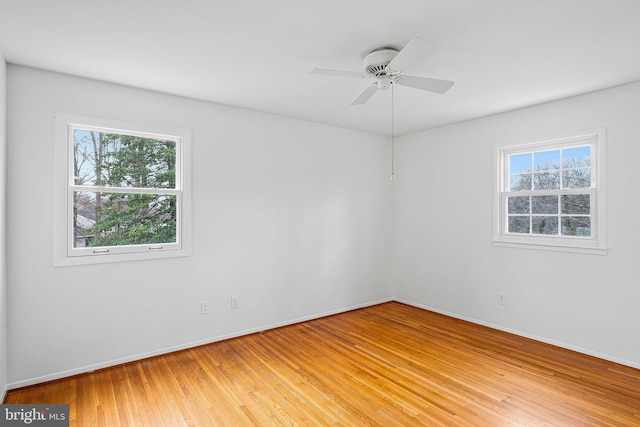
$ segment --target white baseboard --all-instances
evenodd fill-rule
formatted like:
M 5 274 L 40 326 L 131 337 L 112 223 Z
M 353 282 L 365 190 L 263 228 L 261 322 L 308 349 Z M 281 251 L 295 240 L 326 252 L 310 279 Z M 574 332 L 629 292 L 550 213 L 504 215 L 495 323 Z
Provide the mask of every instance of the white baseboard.
M 212 343 L 289 325 L 312 320 L 353 310 L 379 304 L 386 302 L 393 301 L 393 298 L 387 298 L 333 310 L 312 315 L 266 325 L 258 327 L 217 336 L 160 349 L 116 359 L 101 362 L 72 369 L 9 383 L 4 387 L 3 398 L 7 391 L 68 377 L 131 362 Z
M 445 311 L 437 308 L 415 303 L 410 301 L 396 298 L 395 301 L 451 317 L 505 332 L 555 346 L 616 363 L 638 369 L 640 369 L 640 363 L 619 358 L 588 349 L 575 346 L 565 343 L 538 336 L 491 323 Z
M 487 322 L 453 313 L 433 307 L 398 298 L 386 298 L 378 300 L 293 319 L 235 332 L 186 343 L 120 358 L 101 362 L 72 369 L 14 382 L 6 384 L 2 392 L 0 402 L 4 401 L 6 394 L 11 390 L 55 380 L 94 371 L 169 353 L 212 343 L 289 325 L 312 320 L 353 310 L 387 302 L 395 301 L 426 310 L 431 311 L 451 317 L 538 341 L 630 367 L 640 369 L 640 363 L 622 359 L 591 350 L 578 347 L 565 343 L 526 333 Z

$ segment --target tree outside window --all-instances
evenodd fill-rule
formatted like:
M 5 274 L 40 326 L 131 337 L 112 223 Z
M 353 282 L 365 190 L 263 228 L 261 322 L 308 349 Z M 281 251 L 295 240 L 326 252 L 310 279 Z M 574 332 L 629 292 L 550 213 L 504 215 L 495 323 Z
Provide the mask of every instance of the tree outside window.
M 518 193 L 518 195 L 507 195 L 507 233 L 591 237 L 591 195 L 578 190 L 592 187 L 591 170 L 591 145 L 584 146 L 514 154 L 507 157 L 509 180 L 509 193 Z
M 87 191 L 82 190 L 73 192 L 74 247 L 101 247 L 126 245 L 175 243 L 177 238 L 176 195 L 161 193 L 162 189 L 176 189 L 176 141 L 79 129 L 74 129 L 74 186 L 86 187 Z M 136 193 L 108 190 L 102 191 L 101 187 L 110 188 L 137 189 Z
M 188 171 L 190 160 L 189 151 L 190 133 L 185 130 L 156 125 L 146 125 L 56 112 L 56 199 L 54 265 L 59 266 L 190 256 L 190 183 Z
M 606 199 L 605 186 L 606 142 L 604 128 L 585 133 L 546 141 L 496 148 L 496 203 L 494 207 L 494 245 L 499 246 L 520 247 L 589 253 L 606 254 Z

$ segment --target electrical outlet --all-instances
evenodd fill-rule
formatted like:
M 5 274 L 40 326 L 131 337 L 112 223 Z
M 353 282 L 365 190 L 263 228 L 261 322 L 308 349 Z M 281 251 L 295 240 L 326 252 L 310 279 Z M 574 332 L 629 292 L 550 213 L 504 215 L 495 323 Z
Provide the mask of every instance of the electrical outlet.
M 506 294 L 503 292 L 498 292 L 497 295 L 498 299 L 497 300 L 498 304 L 502 305 L 506 305 Z
M 239 308 L 239 296 L 232 296 L 231 299 L 231 307 L 232 309 L 236 309 Z
M 209 313 L 208 306 L 208 302 L 202 302 L 201 305 L 201 315 L 207 315 Z

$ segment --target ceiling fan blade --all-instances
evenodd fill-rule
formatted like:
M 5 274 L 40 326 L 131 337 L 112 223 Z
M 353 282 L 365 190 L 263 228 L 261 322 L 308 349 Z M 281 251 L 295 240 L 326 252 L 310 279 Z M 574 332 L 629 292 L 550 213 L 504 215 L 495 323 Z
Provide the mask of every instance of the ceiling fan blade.
M 387 66 L 388 70 L 399 72 L 403 71 L 414 64 L 425 58 L 428 54 L 434 50 L 435 46 L 432 44 L 421 38 L 416 37 L 409 41 L 409 42 L 393 59 Z
M 378 90 L 378 86 L 376 82 L 366 88 L 363 92 L 350 103 L 350 105 L 356 105 L 363 104 L 369 100 L 376 92 Z
M 333 76 L 346 77 L 351 77 L 364 78 L 368 76 L 363 73 L 359 72 L 347 71 L 338 70 L 322 69 L 315 68 L 311 70 L 310 69 L 309 73 L 314 74 L 329 75 Z
M 442 94 L 446 92 L 454 85 L 453 81 L 444 80 L 422 77 L 401 75 L 395 79 L 397 83 L 401 85 L 437 93 Z

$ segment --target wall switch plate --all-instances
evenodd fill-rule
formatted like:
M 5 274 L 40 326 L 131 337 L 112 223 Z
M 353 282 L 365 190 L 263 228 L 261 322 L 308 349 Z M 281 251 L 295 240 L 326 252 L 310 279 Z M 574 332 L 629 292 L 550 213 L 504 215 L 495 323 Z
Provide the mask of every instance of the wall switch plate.
M 239 308 L 239 296 L 232 296 L 231 299 L 231 307 L 232 309 L 236 309 Z
M 201 315 L 207 315 L 209 313 L 208 306 L 208 302 L 202 302 L 201 305 Z

